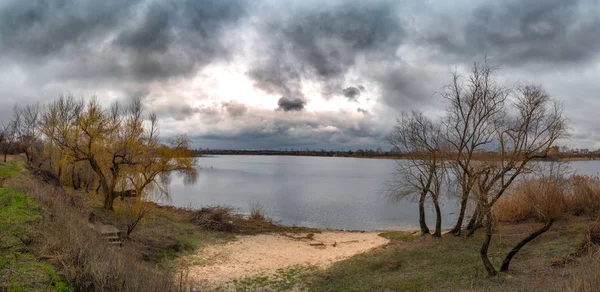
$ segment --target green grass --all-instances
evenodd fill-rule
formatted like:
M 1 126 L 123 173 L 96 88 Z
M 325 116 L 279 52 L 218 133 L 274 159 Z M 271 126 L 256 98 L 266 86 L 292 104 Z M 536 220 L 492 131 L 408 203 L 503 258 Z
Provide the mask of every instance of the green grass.
M 379 234 L 379 236 L 392 240 L 400 241 L 404 241 L 406 242 L 411 241 L 419 237 L 408 232 L 402 231 L 387 231 L 389 232 L 384 232 Z
M 22 168 L 18 165 L 12 162 L 8 162 L 4 163 L 5 162 L 0 162 L 0 188 L 2 185 L 2 181 L 3 181 L 9 178 L 17 176 L 20 172 Z
M 271 274 L 262 274 L 251 277 L 248 277 L 232 281 L 219 288 L 222 290 L 229 291 L 233 290 L 238 291 L 295 291 L 303 288 L 304 282 L 309 273 L 315 269 L 312 267 L 297 266 L 284 269 L 279 269 L 275 272 Z
M 403 232 L 387 232 L 379 235 L 393 240 L 386 248 L 355 256 L 349 259 L 335 264 L 327 270 L 314 273 L 308 280 L 308 291 L 459 291 L 464 290 L 487 291 L 528 291 L 541 289 L 551 291 L 561 290 L 564 286 L 563 282 L 557 284 L 558 279 L 565 279 L 560 270 L 549 266 L 551 258 L 568 256 L 577 250 L 585 235 L 585 223 L 565 222 L 555 226 L 546 233 L 526 246 L 512 261 L 510 272 L 499 277 L 488 278 L 481 261 L 479 251 L 483 238 L 483 233 L 479 232 L 471 238 L 448 235 L 438 239 L 430 236 L 416 236 Z M 501 226 L 494 237 L 489 254 L 492 261 L 497 269 L 508 251 L 529 232 L 540 227 L 535 224 Z
M 11 188 L 0 188 L 0 291 L 28 291 L 35 290 L 58 291 L 68 291 L 68 284 L 64 279 L 55 273 L 53 268 L 48 264 L 38 261 L 31 250 L 34 233 L 34 225 L 41 217 L 41 208 L 23 193 Z
M 32 250 L 35 239 L 35 225 L 41 217 L 41 209 L 38 204 L 26 196 L 26 194 L 13 188 L 0 188 L 0 291 L 69 291 L 68 283 L 61 276 L 56 274 L 52 266 L 46 263 L 37 260 Z M 6 163 L 0 161 L 0 187 L 3 180 L 20 176 L 21 168 L 18 164 L 10 161 Z

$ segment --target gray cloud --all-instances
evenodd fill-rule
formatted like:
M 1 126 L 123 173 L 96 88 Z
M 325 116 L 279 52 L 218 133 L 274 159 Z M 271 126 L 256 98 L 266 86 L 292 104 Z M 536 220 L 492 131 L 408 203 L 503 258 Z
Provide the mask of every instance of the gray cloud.
M 373 148 L 377 145 L 381 146 L 385 132 L 380 124 L 370 116 L 363 116 L 341 111 L 337 114 L 327 113 L 315 113 L 307 111 L 300 111 L 293 115 L 289 115 L 282 111 L 271 111 L 257 110 L 246 114 L 244 120 L 232 120 L 219 122 L 218 127 L 208 129 L 204 134 L 191 135 L 198 141 L 198 147 L 204 147 L 217 148 L 221 147 L 241 149 L 246 148 L 262 148 L 275 149 L 281 147 L 309 147 L 313 149 L 352 149 L 368 147 Z
M 337 3 L 329 7 L 321 5 L 304 9 L 284 19 L 269 19 L 261 26 L 262 34 L 271 36 L 261 47 L 265 57 L 261 58 L 255 62 L 249 76 L 253 78 L 257 87 L 267 91 L 293 97 L 301 97 L 299 86 L 304 79 L 319 82 L 326 97 L 341 91 L 344 77 L 357 62 L 357 58 L 364 56 L 376 58 L 393 56 L 395 50 L 404 36 L 404 30 L 391 2 L 378 1 L 360 2 L 346 2 Z
M 598 1 L 579 0 L 575 1 L 545 0 L 530 1 L 526 2 L 514 1 L 485 2 L 478 6 L 466 17 L 466 22 L 459 17 L 445 17 L 443 21 L 450 22 L 437 27 L 438 32 L 428 36 L 427 41 L 438 47 L 441 52 L 454 54 L 463 57 L 489 55 L 496 62 L 513 66 L 520 66 L 533 63 L 539 64 L 544 63 L 557 64 L 580 63 L 597 57 L 600 46 L 600 39 L 591 36 L 600 35 L 600 20 L 597 16 L 600 8 Z
M 346 88 L 345 87 L 342 91 L 342 93 L 348 100 L 352 101 L 357 102 L 362 90 L 364 90 L 364 88 L 363 86 L 353 87 L 355 86 L 351 86 Z
M 194 72 L 200 67 L 218 60 L 227 59 L 231 54 L 230 48 L 222 37 L 223 32 L 245 16 L 246 1 L 224 1 L 218 0 L 196 1 L 189 0 L 166 2 L 142 1 L 100 1 L 96 2 L 64 1 L 12 1 L 0 8 L 0 48 L 3 52 L 2 57 L 9 58 L 13 56 L 23 63 L 43 63 L 51 61 L 57 69 L 57 63 L 64 63 L 62 69 L 70 71 L 85 71 L 88 78 L 104 78 L 107 74 L 116 80 L 122 79 L 144 81 L 184 76 Z M 78 63 L 72 64 L 73 58 L 77 58 Z M 78 78 L 75 73 L 68 77 Z
M 173 124 L 169 131 L 184 128 L 187 123 L 236 125 L 225 130 L 211 132 L 204 138 L 219 142 L 231 139 L 264 139 L 264 144 L 296 145 L 310 143 L 340 145 L 374 145 L 388 131 L 398 111 L 418 108 L 430 112 L 442 112 L 443 104 L 434 96 L 450 78 L 449 73 L 455 66 L 462 70 L 485 55 L 502 67 L 499 78 L 508 82 L 520 80 L 538 82 L 545 85 L 553 96 L 565 101 L 566 112 L 573 117 L 574 139 L 585 145 L 593 145 L 600 135 L 599 129 L 588 125 L 600 122 L 585 106 L 595 100 L 600 87 L 596 81 L 600 72 L 596 67 L 600 53 L 600 4 L 595 0 L 472 1 L 460 0 L 451 4 L 426 2 L 377 0 L 360 2 L 347 0 L 319 1 L 176 0 L 167 2 L 150 0 L 124 1 L 111 0 L 101 1 L 26 1 L 8 0 L 0 3 L 0 64 L 4 74 L 0 75 L 0 120 L 5 119 L 15 103 L 44 102 L 66 92 L 87 97 L 96 94 L 109 101 L 142 97 L 145 104 Z M 228 66 L 243 69 L 255 88 L 270 96 L 281 96 L 276 110 L 263 108 L 271 101 L 245 104 L 224 96 L 209 94 L 210 81 L 195 86 L 204 71 Z M 307 110 L 306 104 L 322 96 L 331 102 L 341 95 L 349 101 L 361 101 L 360 108 L 346 112 L 326 112 Z M 369 90 L 357 86 L 352 84 L 365 84 Z M 340 104 L 340 108 L 347 108 L 350 104 Z M 262 104 L 262 108 L 250 104 Z
M 278 106 L 277 110 L 290 111 L 299 111 L 303 110 L 307 102 L 300 98 L 295 98 L 281 97 L 278 101 Z
M 222 105 L 226 110 L 226 111 L 230 117 L 237 118 L 241 117 L 245 114 L 248 109 L 247 109 L 246 105 L 243 104 L 235 101 L 231 101 L 227 102 L 223 102 Z
M 174 119 L 180 121 L 186 120 L 199 113 L 202 112 L 201 109 L 195 108 L 189 105 L 185 104 L 170 104 L 170 105 L 158 107 L 159 108 L 154 109 L 158 117 L 162 118 L 169 117 Z

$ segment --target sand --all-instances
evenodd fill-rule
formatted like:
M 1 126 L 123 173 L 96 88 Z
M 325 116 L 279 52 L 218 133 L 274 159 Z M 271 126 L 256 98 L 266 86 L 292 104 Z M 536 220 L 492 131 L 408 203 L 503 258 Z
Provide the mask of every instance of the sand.
M 337 261 L 339 261 L 388 243 L 389 240 L 379 236 L 377 232 L 361 232 L 323 231 L 322 233 L 308 234 L 266 234 L 251 236 L 240 236 L 235 240 L 224 245 L 207 247 L 196 254 L 185 259 L 191 265 L 188 269 L 189 275 L 195 282 L 214 287 L 234 280 L 261 274 L 269 275 L 279 270 L 299 265 L 314 266 L 321 268 L 326 268 Z

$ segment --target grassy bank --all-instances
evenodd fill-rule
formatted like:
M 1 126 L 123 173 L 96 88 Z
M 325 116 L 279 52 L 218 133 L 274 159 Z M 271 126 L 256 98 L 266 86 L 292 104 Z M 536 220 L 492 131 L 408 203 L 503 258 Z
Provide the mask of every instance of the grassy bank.
M 156 205 L 152 203 L 143 203 L 144 215 L 130 235 L 126 236 L 125 231 L 132 218 L 127 200 L 116 200 L 115 211 L 107 211 L 102 208 L 102 197 L 96 194 L 46 184 L 23 167 L 23 157 L 11 156 L 8 163 L 0 163 L 0 238 L 0 291 L 54 290 L 59 291 L 187 291 L 194 287 L 194 282 L 186 276 L 187 263 L 179 259 L 209 245 L 219 245 L 234 239 L 234 234 L 256 234 L 268 232 L 299 232 L 316 230 L 304 228 L 284 227 L 272 222 L 257 212 L 248 218 L 235 213 L 232 209 L 218 207 L 195 210 Z M 101 236 L 100 229 L 108 227 L 121 231 L 120 238 L 121 244 L 116 246 Z
M 557 223 L 552 229 L 522 250 L 515 260 L 510 272 L 495 278 L 488 278 L 478 255 L 484 233 L 480 232 L 473 237 L 456 237 L 448 234 L 439 239 L 428 236 L 415 236 L 401 232 L 392 232 L 381 234 L 393 240 L 389 245 L 335 264 L 332 268 L 314 274 L 308 285 L 310 291 L 475 291 L 564 291 L 570 284 L 570 279 L 573 275 L 572 268 L 577 266 L 577 260 L 574 256 L 585 241 L 588 222 L 577 217 Z M 516 224 L 502 224 L 497 231 L 498 236 L 490 250 L 494 264 L 498 265 L 506 253 L 529 232 L 540 227 L 538 223 L 531 222 Z
M 24 192 L 11 187 L 2 187 L 6 181 L 19 176 L 22 170 L 19 164 L 12 160 L 5 163 L 0 161 L 0 291 L 29 291 L 33 290 L 46 291 L 68 291 L 69 285 L 65 278 L 57 274 L 54 268 L 49 261 L 40 260 L 32 249 L 34 239 L 37 235 L 37 225 L 41 219 L 41 205 L 26 196 Z

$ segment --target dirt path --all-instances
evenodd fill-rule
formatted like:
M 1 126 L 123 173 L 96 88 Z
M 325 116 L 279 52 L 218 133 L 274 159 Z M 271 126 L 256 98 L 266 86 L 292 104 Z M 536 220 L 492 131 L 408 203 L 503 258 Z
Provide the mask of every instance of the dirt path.
M 232 280 L 259 274 L 272 274 L 278 269 L 301 265 L 312 265 L 324 269 L 333 263 L 385 244 L 390 241 L 373 232 L 359 232 L 323 231 L 322 233 L 308 234 L 265 234 L 253 236 L 240 236 L 237 240 L 221 246 L 211 246 L 186 259 L 192 264 L 189 274 L 196 282 L 211 286 L 217 286 L 228 282 Z

